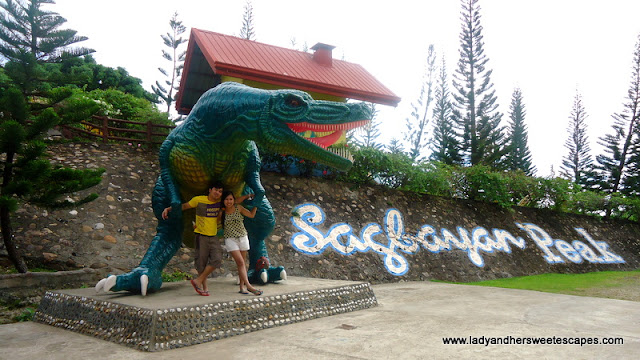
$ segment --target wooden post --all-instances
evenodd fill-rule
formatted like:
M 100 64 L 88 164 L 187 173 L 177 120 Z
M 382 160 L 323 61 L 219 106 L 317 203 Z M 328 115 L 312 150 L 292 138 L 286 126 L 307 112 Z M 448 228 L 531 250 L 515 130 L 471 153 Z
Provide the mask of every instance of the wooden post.
M 151 136 L 152 132 L 152 123 L 151 121 L 147 121 L 146 136 L 146 141 L 148 146 L 151 146 L 152 144 L 152 140 Z
M 108 118 L 105 116 L 103 116 L 102 119 L 102 128 L 103 138 L 103 142 L 106 143 L 108 142 Z

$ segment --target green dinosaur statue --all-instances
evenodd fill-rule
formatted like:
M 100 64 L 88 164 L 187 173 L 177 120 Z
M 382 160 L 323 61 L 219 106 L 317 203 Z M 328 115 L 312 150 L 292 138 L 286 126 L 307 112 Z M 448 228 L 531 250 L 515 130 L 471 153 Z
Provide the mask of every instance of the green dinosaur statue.
M 366 124 L 372 115 L 365 105 L 313 100 L 307 93 L 295 90 L 262 90 L 227 81 L 203 94 L 185 121 L 172 131 L 159 149 L 160 173 L 153 192 L 152 207 L 158 221 L 157 232 L 139 266 L 128 273 L 103 279 L 96 284 L 96 291 L 116 291 L 125 290 L 146 295 L 147 291 L 159 289 L 162 283 L 161 272 L 181 246 L 184 239 L 187 244 L 193 240 L 191 223 L 193 212 L 182 213 L 180 205 L 194 196 L 204 194 L 212 181 L 221 181 L 226 189 L 233 191 L 236 196 L 253 193 L 255 199 L 245 202 L 248 208 L 259 207 L 255 218 L 244 218 L 250 243 L 248 276 L 250 281 L 263 284 L 286 279 L 286 273 L 283 266 L 256 269 L 256 264 L 268 258 L 265 239 L 275 227 L 275 217 L 260 180 L 260 158 L 256 144 L 277 153 L 284 153 L 311 160 L 345 171 L 352 165 L 349 160 L 326 150 L 348 130 Z M 163 220 L 161 215 L 164 208 L 171 206 L 173 210 L 170 219 Z M 325 136 L 306 139 L 298 134 L 311 132 Z

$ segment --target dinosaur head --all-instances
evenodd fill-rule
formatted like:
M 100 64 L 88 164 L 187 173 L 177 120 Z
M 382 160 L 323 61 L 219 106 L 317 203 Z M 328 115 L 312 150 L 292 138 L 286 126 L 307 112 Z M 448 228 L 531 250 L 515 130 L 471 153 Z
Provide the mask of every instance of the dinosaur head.
M 253 141 L 273 152 L 292 155 L 310 160 L 333 167 L 339 170 L 347 170 L 351 165 L 351 161 L 345 157 L 348 156 L 344 150 L 340 153 L 329 147 L 344 138 L 346 131 L 362 126 L 370 121 L 371 113 L 368 107 L 362 103 L 351 104 L 327 101 L 314 100 L 305 92 L 294 90 L 277 90 L 271 92 L 268 105 L 259 121 L 259 134 Z
M 296 90 L 262 90 L 231 82 L 221 84 L 204 94 L 194 108 L 190 116 L 202 120 L 203 132 L 216 135 L 230 140 L 240 138 L 254 141 L 260 146 L 276 153 L 292 155 L 321 163 L 345 171 L 351 166 L 351 161 L 347 159 L 344 150 L 341 156 L 327 148 L 343 138 L 347 130 L 362 126 L 371 120 L 371 111 L 363 102 L 354 104 L 315 100 L 305 92 Z

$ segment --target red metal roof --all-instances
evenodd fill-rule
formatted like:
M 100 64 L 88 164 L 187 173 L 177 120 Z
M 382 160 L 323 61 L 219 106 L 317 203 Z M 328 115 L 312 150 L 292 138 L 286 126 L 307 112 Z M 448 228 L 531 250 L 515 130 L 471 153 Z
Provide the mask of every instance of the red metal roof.
M 360 65 L 330 58 L 327 66 L 326 58 L 318 57 L 320 61 L 314 59 L 314 54 L 270 45 L 223 34 L 192 28 L 184 70 L 176 103 L 176 109 L 186 111 L 194 104 L 183 104 L 184 94 L 190 91 L 202 94 L 213 83 L 207 80 L 205 84 L 190 77 L 215 76 L 229 76 L 266 83 L 282 87 L 314 92 L 394 106 L 401 100 Z M 204 71 L 202 64 L 192 64 L 199 55 L 203 55 L 210 70 Z M 319 43 L 316 51 L 328 51 L 330 56 L 331 46 Z M 214 80 L 213 86 L 217 85 Z

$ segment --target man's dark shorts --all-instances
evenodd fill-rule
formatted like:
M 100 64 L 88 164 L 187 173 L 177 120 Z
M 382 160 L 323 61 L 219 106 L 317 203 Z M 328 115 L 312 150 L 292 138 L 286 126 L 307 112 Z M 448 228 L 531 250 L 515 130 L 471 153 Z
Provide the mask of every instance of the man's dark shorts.
M 209 265 L 217 269 L 221 267 L 222 263 L 222 256 L 223 252 L 219 238 L 216 236 L 208 236 L 196 233 L 195 236 L 195 266 L 198 273 L 202 273 L 207 265 Z

